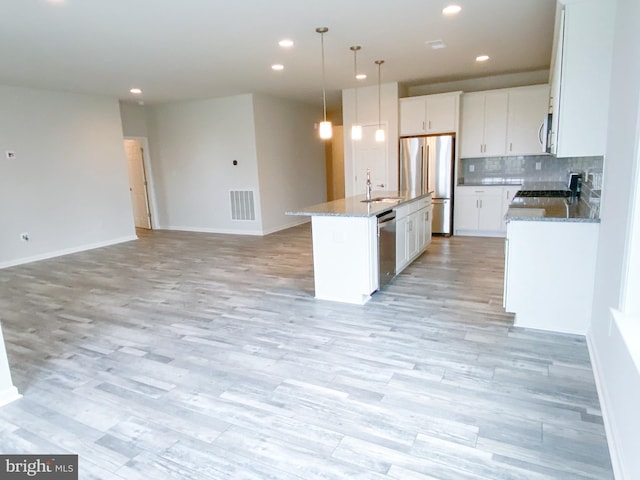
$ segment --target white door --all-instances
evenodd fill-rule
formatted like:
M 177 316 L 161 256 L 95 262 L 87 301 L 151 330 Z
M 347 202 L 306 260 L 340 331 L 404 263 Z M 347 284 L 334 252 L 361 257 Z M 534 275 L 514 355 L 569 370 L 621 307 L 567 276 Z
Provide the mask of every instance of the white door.
M 151 218 L 148 198 L 147 183 L 144 164 L 144 151 L 141 144 L 138 140 L 128 139 L 124 140 L 129 176 L 130 191 L 133 209 L 135 226 L 139 228 L 151 229 Z
M 375 132 L 379 126 L 375 125 L 363 125 L 363 138 L 358 141 L 352 141 L 353 148 L 354 168 L 353 190 L 354 195 L 365 194 L 366 190 L 366 171 L 369 167 L 371 175 L 372 191 L 388 190 L 388 166 L 387 153 L 388 129 L 386 125 L 383 125 L 386 134 L 384 143 L 375 141 Z

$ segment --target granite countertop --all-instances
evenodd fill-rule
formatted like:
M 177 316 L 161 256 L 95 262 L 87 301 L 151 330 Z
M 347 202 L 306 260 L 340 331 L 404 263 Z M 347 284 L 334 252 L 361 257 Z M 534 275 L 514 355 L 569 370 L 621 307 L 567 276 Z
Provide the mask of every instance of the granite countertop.
M 599 218 L 595 218 L 595 212 L 592 212 L 587 203 L 575 198 L 557 198 L 535 197 L 517 197 L 512 200 L 505 217 L 506 221 L 551 221 L 574 222 L 600 222 Z
M 494 186 L 510 186 L 521 185 L 524 181 L 520 178 L 486 178 L 479 181 L 470 181 L 466 182 L 458 180 L 457 186 L 464 187 Z
M 408 192 L 386 191 L 372 191 L 371 198 L 385 197 L 386 198 L 394 198 L 384 202 L 376 202 L 366 203 L 361 201 L 365 199 L 365 194 L 305 207 L 299 210 L 285 212 L 286 215 L 299 216 L 340 216 L 363 217 L 370 217 L 394 208 L 402 204 L 432 195 L 430 193 L 423 195 L 415 195 Z
M 568 192 L 569 190 L 567 186 L 564 182 L 556 181 L 525 181 L 522 185 L 521 190 L 534 191 L 562 190 Z

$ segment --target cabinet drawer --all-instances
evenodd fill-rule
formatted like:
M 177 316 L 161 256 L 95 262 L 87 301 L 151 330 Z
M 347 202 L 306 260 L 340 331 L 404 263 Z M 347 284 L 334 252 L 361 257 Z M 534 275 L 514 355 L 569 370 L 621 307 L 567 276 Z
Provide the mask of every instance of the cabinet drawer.
M 409 205 L 411 204 L 404 204 L 393 209 L 396 213 L 396 218 L 398 219 L 406 217 L 410 212 L 409 211 Z

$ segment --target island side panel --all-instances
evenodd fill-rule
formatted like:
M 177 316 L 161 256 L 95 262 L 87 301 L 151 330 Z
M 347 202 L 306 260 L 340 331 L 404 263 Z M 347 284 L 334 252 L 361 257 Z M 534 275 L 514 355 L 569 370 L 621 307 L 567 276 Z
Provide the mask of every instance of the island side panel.
M 315 291 L 315 298 L 357 304 L 364 304 L 369 300 L 370 296 L 378 287 L 377 244 L 377 217 L 321 216 L 312 216 L 312 225 Z
M 514 326 L 585 335 L 591 314 L 595 268 L 595 261 L 599 224 L 587 222 L 564 222 L 518 221 L 513 220 L 508 223 L 505 280 L 505 309 L 516 314 Z

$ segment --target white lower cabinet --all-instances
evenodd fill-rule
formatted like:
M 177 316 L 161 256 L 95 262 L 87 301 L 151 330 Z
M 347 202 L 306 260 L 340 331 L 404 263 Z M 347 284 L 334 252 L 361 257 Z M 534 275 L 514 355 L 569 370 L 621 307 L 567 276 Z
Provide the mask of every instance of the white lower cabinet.
M 503 186 L 491 186 L 487 187 L 456 187 L 454 233 L 458 235 L 493 236 L 504 236 L 503 223 Z
M 506 235 L 507 229 L 507 222 L 505 221 L 505 217 L 508 209 L 517 191 L 521 189 L 521 185 L 515 185 L 511 186 L 506 186 L 502 187 L 502 215 L 501 219 L 502 225 L 501 229 Z
M 426 197 L 404 205 L 395 209 L 396 213 L 396 274 L 400 273 L 405 268 L 416 258 L 422 253 L 431 242 L 431 238 L 432 230 L 431 226 L 432 212 L 432 203 L 430 197 Z
M 590 322 L 599 224 L 587 222 L 543 221 L 512 221 L 508 223 L 505 258 L 504 305 L 506 311 L 515 313 L 514 326 L 585 335 Z

